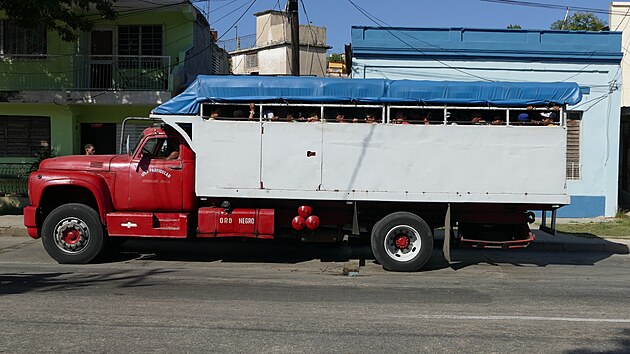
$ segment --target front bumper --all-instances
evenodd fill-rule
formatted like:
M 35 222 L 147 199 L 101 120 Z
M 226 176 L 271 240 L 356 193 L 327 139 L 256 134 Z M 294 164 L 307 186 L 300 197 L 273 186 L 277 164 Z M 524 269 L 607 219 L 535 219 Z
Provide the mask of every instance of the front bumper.
M 37 226 L 37 218 L 36 220 L 37 212 L 37 207 L 33 206 L 28 206 L 23 209 L 24 221 L 24 225 L 26 226 L 28 234 L 31 238 L 37 239 L 40 237 Z

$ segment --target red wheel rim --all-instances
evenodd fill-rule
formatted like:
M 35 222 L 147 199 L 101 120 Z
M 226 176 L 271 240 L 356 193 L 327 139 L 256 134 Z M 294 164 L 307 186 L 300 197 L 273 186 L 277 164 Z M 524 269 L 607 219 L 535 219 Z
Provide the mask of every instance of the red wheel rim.
M 81 235 L 80 232 L 75 229 L 69 229 L 64 231 L 63 237 L 63 241 L 68 244 L 71 245 L 78 243 L 81 239 Z

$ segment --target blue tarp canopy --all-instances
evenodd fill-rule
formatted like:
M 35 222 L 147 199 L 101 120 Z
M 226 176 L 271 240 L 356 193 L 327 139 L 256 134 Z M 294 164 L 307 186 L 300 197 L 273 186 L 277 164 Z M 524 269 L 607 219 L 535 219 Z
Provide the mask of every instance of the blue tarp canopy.
M 199 114 L 201 104 L 209 102 L 233 103 L 260 102 L 348 103 L 414 103 L 424 105 L 464 105 L 518 107 L 548 105 L 549 103 L 575 105 L 582 99 L 580 88 L 576 83 L 560 82 L 478 82 L 432 81 L 374 79 L 347 79 L 299 77 L 231 76 L 209 76 L 201 75 L 182 93 L 154 109 L 152 113 L 168 115 L 179 114 L 184 115 Z

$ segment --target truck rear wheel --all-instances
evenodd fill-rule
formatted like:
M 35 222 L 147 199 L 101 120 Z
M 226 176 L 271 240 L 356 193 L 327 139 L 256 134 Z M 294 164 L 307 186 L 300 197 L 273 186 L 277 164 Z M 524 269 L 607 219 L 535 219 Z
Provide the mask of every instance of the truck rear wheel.
M 416 215 L 408 212 L 396 212 L 386 216 L 375 224 L 372 231 L 371 240 L 372 250 L 377 261 L 382 265 L 384 269 L 394 271 L 414 271 L 418 270 L 427 263 L 432 253 L 433 247 L 433 238 L 431 230 L 425 221 Z
M 98 213 L 93 209 L 83 204 L 73 203 L 56 207 L 46 218 L 42 226 L 42 238 L 44 247 L 48 254 L 59 263 L 68 263 L 77 264 L 88 263 L 98 256 L 103 248 L 104 244 L 104 235 L 103 228 Z

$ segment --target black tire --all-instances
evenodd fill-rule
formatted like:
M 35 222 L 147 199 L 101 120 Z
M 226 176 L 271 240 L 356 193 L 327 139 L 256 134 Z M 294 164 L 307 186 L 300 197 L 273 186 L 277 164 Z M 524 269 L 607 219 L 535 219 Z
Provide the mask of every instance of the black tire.
M 99 215 L 95 210 L 83 204 L 72 203 L 57 207 L 45 218 L 42 228 L 42 235 L 43 245 L 48 254 L 59 263 L 76 264 L 80 264 L 87 263 L 93 260 L 100 254 L 104 247 L 104 232 Z
M 371 240 L 371 244 L 372 250 L 377 261 L 382 265 L 384 269 L 392 271 L 417 271 L 427 263 L 433 251 L 433 236 L 431 230 L 425 221 L 417 215 L 407 212 L 396 212 L 386 216 L 375 224 L 372 231 Z M 402 245 L 394 241 L 398 238 L 407 238 L 407 247 L 401 248 L 406 243 L 403 239 Z M 388 246 L 386 246 L 386 238 L 388 242 Z

